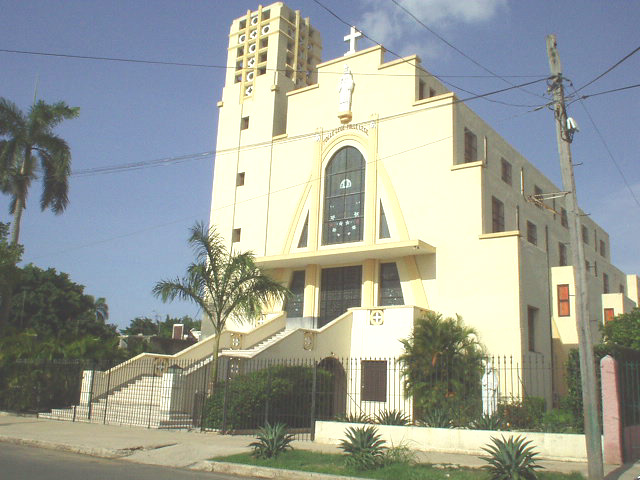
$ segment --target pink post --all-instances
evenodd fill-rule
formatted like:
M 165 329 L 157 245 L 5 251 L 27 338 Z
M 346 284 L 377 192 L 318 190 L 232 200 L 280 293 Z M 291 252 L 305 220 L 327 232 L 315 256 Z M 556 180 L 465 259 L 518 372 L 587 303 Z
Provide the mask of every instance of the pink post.
M 616 359 L 608 355 L 600 361 L 601 375 L 603 418 L 603 429 L 604 437 L 603 441 L 604 457 L 605 464 L 623 464 L 622 422 L 620 408 L 620 398 L 618 386 L 618 371 Z

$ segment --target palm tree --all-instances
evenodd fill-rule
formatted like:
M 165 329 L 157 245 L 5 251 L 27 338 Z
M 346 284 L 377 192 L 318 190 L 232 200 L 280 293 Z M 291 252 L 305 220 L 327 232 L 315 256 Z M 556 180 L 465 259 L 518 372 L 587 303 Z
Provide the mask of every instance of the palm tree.
M 68 178 L 71 172 L 71 155 L 69 145 L 52 130 L 64 120 L 78 117 L 79 108 L 67 106 L 64 102 L 48 104 L 41 100 L 35 102 L 26 115 L 14 103 L 4 98 L 0 98 L 0 190 L 11 196 L 10 213 L 14 216 L 10 244 L 14 245 L 18 244 L 22 214 L 25 208 L 29 189 L 33 180 L 41 174 L 43 182 L 43 188 L 40 204 L 41 210 L 50 209 L 57 214 L 63 213 L 68 204 Z
M 247 320 L 254 318 L 260 314 L 263 306 L 269 302 L 281 300 L 289 293 L 288 289 L 268 276 L 256 265 L 254 255 L 250 252 L 239 253 L 228 252 L 220 235 L 216 233 L 214 228 L 207 230 L 202 223 L 197 223 L 191 230 L 189 242 L 195 252 L 196 262 L 189 264 L 185 277 L 172 280 L 163 280 L 157 283 L 153 289 L 153 294 L 164 302 L 175 299 L 186 300 L 196 303 L 212 323 L 215 335 L 213 353 L 213 364 L 212 381 L 215 385 L 218 375 L 218 357 L 220 336 L 228 319 L 232 315 Z
M 461 317 L 445 318 L 439 313 L 430 311 L 416 320 L 412 334 L 406 339 L 401 340 L 405 352 L 398 358 L 405 378 L 404 385 L 406 392 L 414 396 L 414 407 L 418 416 L 424 415 L 433 410 L 445 410 L 449 414 L 454 412 L 460 416 L 469 413 L 476 406 L 473 402 L 475 392 L 479 395 L 480 381 L 483 369 L 484 348 L 478 339 L 475 329 L 465 326 Z
M 98 297 L 94 302 L 94 307 L 95 312 L 96 320 L 102 323 L 106 323 L 109 318 L 109 308 L 104 297 Z

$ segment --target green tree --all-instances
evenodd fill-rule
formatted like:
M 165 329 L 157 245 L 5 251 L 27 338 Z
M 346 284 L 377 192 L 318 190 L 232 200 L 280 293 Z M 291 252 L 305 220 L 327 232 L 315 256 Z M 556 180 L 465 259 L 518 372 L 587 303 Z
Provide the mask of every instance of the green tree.
M 158 335 L 159 331 L 158 324 L 152 319 L 148 317 L 135 317 L 130 323 L 128 327 L 121 329 L 121 333 L 125 335 Z
M 1 306 L 11 293 L 20 273 L 20 269 L 16 266 L 21 259 L 22 251 L 22 246 L 18 244 L 12 245 L 7 240 L 9 233 L 9 228 L 8 224 L 0 223 L 0 304 Z M 0 314 L 0 336 L 4 330 L 5 322 Z
M 602 326 L 603 344 L 613 346 L 615 345 L 629 348 L 640 351 L 640 308 L 635 308 L 630 312 L 617 315 L 614 320 L 607 322 Z
M 164 322 L 158 322 L 148 317 L 137 317 L 132 320 L 127 328 L 121 329 L 121 333 L 125 335 L 156 335 L 162 338 L 172 338 L 173 332 L 173 325 L 178 324 L 184 325 L 184 331 L 188 332 L 192 329 L 199 330 L 201 325 L 200 321 L 193 320 L 190 316 L 185 316 L 177 318 L 166 315 Z
M 191 230 L 189 242 L 195 253 L 196 261 L 190 264 L 184 277 L 173 280 L 163 280 L 157 283 L 153 289 L 153 294 L 165 302 L 176 298 L 193 302 L 200 307 L 207 318 L 212 324 L 215 335 L 213 351 L 213 363 L 212 382 L 217 381 L 219 342 L 221 334 L 229 317 L 233 315 L 246 320 L 256 317 L 261 313 L 262 307 L 270 301 L 281 300 L 289 293 L 288 289 L 265 274 L 255 262 L 254 255 L 250 252 L 237 253 L 227 251 L 222 239 L 213 228 L 207 230 L 203 223 L 197 223 Z
M 57 214 L 62 213 L 68 204 L 68 178 L 71 172 L 71 151 L 65 140 L 55 134 L 53 129 L 64 120 L 78 117 L 79 108 L 70 107 L 64 102 L 49 104 L 37 100 L 25 115 L 13 102 L 0 97 L 0 189 L 11 196 L 10 212 L 14 217 L 11 236 L 11 245 L 18 244 L 22 215 L 26 205 L 29 188 L 33 180 L 38 178 L 38 170 L 41 170 L 43 185 L 40 206 L 42 210 L 50 209 Z
M 478 340 L 476 332 L 473 328 L 465 326 L 461 317 L 451 318 L 443 318 L 441 314 L 430 311 L 415 321 L 413 333 L 407 339 L 401 340 L 405 351 L 399 358 L 405 381 L 404 386 L 407 394 L 413 395 L 416 414 L 418 418 L 435 409 L 444 410 L 450 415 L 456 414 L 461 418 L 474 416 L 481 405 L 481 380 L 483 372 L 484 349 Z

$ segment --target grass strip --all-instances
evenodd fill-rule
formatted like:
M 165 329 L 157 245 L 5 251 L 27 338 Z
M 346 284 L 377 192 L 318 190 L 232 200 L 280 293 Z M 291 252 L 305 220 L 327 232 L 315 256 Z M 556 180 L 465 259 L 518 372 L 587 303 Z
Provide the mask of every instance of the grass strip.
M 346 465 L 344 455 L 323 453 L 301 450 L 292 450 L 284 453 L 274 459 L 258 459 L 247 453 L 215 458 L 210 460 L 290 470 L 295 470 L 383 480 L 479 480 L 489 480 L 489 475 L 482 470 L 454 466 L 447 468 L 435 467 L 431 464 L 397 463 L 373 470 L 362 471 Z M 538 474 L 539 480 L 584 480 L 583 476 L 577 472 L 569 474 L 543 471 Z

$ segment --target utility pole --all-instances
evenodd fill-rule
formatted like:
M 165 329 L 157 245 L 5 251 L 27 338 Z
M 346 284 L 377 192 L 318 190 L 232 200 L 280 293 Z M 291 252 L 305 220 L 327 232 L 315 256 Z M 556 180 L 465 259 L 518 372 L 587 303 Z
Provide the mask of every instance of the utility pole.
M 550 89 L 553 93 L 557 140 L 564 190 L 568 192 L 565 198 L 568 219 L 575 289 L 576 321 L 578 336 L 584 422 L 588 463 L 588 480 L 602 480 L 604 475 L 603 468 L 601 432 L 599 423 L 598 404 L 596 393 L 596 380 L 591 323 L 589 317 L 587 277 L 583 244 L 580 238 L 581 226 L 570 147 L 574 129 L 568 126 L 564 94 L 562 69 L 557 49 L 556 35 L 551 34 L 546 37 L 547 50 L 552 78 Z

